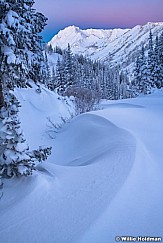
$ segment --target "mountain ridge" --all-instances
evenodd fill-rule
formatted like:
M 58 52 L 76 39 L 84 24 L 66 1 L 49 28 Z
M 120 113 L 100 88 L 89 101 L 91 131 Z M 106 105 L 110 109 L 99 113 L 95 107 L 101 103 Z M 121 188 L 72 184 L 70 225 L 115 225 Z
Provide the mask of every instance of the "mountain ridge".
M 54 47 L 58 44 L 62 49 L 66 48 L 69 42 L 72 47 L 74 42 L 75 44 L 76 39 L 75 38 L 72 42 L 71 40 L 71 36 L 76 37 L 74 36 L 78 34 L 82 37 L 89 38 L 90 36 L 94 36 L 99 39 L 110 37 L 111 34 L 116 32 L 117 33 L 123 34 L 129 30 L 131 29 L 122 29 L 118 28 L 114 29 L 95 29 L 91 28 L 83 30 L 78 27 L 74 25 L 71 25 L 62 30 L 59 31 L 58 34 L 54 35 L 54 37 L 48 43 L 48 45 L 52 44 L 52 47 Z M 68 39 L 66 38 L 69 37 Z
M 116 38 L 122 36 L 122 35 L 127 33 L 127 32 L 131 31 L 136 28 L 142 28 L 148 26 L 149 26 L 149 31 L 151 28 L 151 31 L 154 27 L 161 26 L 163 27 L 163 22 L 147 22 L 146 24 L 142 25 L 137 25 L 132 28 L 121 28 L 105 29 L 97 28 L 99 29 L 90 28 L 86 29 L 82 29 L 77 26 L 73 25 L 68 26 L 65 28 L 59 31 L 48 43 L 48 45 L 52 44 L 52 47 L 55 47 L 58 43 L 58 46 L 66 50 L 68 42 L 72 47 L 73 50 L 73 43 L 76 42 L 75 40 L 71 42 L 70 39 L 64 40 L 64 44 L 63 41 L 64 37 L 69 37 L 75 34 L 80 34 L 83 38 L 85 37 L 89 38 L 92 34 L 100 39 L 108 37 L 110 37 L 112 33 L 118 33 L 118 37 L 117 35 Z M 110 41 L 113 41 L 115 38 L 114 38 Z
M 115 67 L 120 64 L 122 68 L 129 70 L 130 74 L 132 75 L 135 59 L 139 52 L 143 43 L 147 50 L 150 29 L 152 31 L 153 37 L 153 41 L 155 41 L 156 36 L 160 34 L 163 29 L 163 22 L 149 22 L 143 25 L 137 25 L 130 29 L 112 29 L 108 30 L 100 29 L 91 29 L 83 30 L 76 26 L 69 26 L 62 30 L 56 35 L 52 38 L 48 45 L 50 45 L 54 48 L 57 46 L 63 49 L 66 49 L 69 42 L 73 54 L 83 55 L 90 58 L 94 60 L 98 60 L 104 62 L 109 62 L 110 66 Z

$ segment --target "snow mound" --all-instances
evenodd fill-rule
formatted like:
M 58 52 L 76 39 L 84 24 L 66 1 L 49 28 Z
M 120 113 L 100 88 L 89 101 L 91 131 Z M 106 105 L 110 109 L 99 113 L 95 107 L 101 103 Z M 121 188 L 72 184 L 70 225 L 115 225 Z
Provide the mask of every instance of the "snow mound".
M 55 141 L 55 161 L 64 166 L 47 163 L 42 166 L 38 166 L 39 174 L 29 179 L 28 185 L 28 178 L 23 179 L 13 188 L 12 182 L 6 182 L 5 195 L 1 200 L 2 210 L 0 210 L 1 217 L 0 228 L 0 237 L 4 243 L 26 242 L 37 243 L 46 243 L 77 242 L 87 230 L 98 218 L 105 210 L 124 183 L 132 167 L 135 157 L 135 151 L 136 147 L 135 140 L 127 131 L 119 128 L 104 118 L 97 115 L 89 114 L 85 114 L 76 118 L 67 126 L 58 135 Z M 66 166 L 68 165 L 86 165 L 84 166 Z M 14 189 L 14 195 L 11 193 Z M 21 200 L 17 200 L 20 196 Z
M 129 144 L 133 142 L 129 134 L 125 131 L 119 128 L 112 123 L 108 120 L 97 115 L 93 114 L 83 114 L 76 118 L 69 124 L 67 128 L 60 132 L 60 134 L 56 137 L 55 142 L 55 154 L 54 163 L 61 165 L 71 165 L 75 166 L 86 165 L 94 163 L 99 161 L 99 157 L 107 153 L 112 153 L 115 151 L 122 150 L 125 145 L 125 147 Z M 64 152 L 62 151 L 64 147 Z

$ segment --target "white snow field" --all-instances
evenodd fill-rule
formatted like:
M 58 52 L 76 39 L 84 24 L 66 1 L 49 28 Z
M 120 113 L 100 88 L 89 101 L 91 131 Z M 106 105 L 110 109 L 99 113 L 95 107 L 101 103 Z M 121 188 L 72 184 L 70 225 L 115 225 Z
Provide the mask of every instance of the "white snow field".
M 31 176 L 27 178 L 13 179 L 4 181 L 3 195 L 0 200 L 0 243 L 115 243 L 115 236 L 163 236 L 163 126 L 163 91 L 158 91 L 150 95 L 132 99 L 116 101 L 104 101 L 101 105 L 103 109 L 78 116 L 62 127 L 55 135 L 55 139 L 51 139 L 47 133 L 48 129 L 46 117 L 50 117 L 54 122 L 59 122 L 59 116 L 68 117 L 73 110 L 71 104 L 67 105 L 62 100 L 58 100 L 57 95 L 45 89 L 39 94 L 34 94 L 34 89 L 22 90 L 15 91 L 22 105 L 20 116 L 25 136 L 31 148 L 36 148 L 40 145 L 48 145 L 53 147 L 52 153 L 47 162 L 38 165 L 38 170 Z

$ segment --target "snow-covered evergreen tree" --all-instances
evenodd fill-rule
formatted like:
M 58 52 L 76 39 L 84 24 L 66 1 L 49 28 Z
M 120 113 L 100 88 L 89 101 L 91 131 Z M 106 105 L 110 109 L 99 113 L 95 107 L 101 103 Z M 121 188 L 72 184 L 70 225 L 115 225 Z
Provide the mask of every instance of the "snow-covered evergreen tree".
M 158 55 L 159 53 L 158 60 L 158 64 L 159 74 L 159 78 L 158 78 L 161 83 L 161 87 L 163 87 L 163 30 L 159 36 L 158 41 Z
M 9 0 L 4 0 L 0 2 L 0 32 L 1 36 L 0 41 L 0 114 L 0 177 L 8 177 L 26 175 L 30 175 L 35 168 L 35 161 L 40 161 L 45 160 L 50 153 L 51 148 L 41 148 L 30 152 L 20 128 L 20 122 L 18 118 L 18 113 L 19 103 L 14 94 L 13 90 L 15 86 L 22 87 L 27 87 L 31 79 L 36 82 L 40 82 L 45 83 L 45 79 L 47 78 L 47 68 L 45 64 L 41 44 L 41 37 L 38 35 L 42 30 L 45 25 L 46 19 L 43 14 L 37 13 L 32 7 L 35 1 L 31 0 L 21 0 L 17 1 Z
M 36 152 L 32 151 L 30 152 L 25 140 L 20 126 L 20 122 L 18 118 L 18 109 L 20 105 L 13 93 L 14 91 L 6 90 L 4 102 L 4 106 L 0 110 L 0 167 L 0 176 L 8 178 L 14 176 L 31 175 L 33 170 L 35 169 L 35 164 L 36 160 L 40 161 L 45 160 L 50 153 L 51 149 L 50 148 L 42 149 L 37 150 L 37 157 L 35 156 Z
M 64 66 L 65 82 L 66 88 L 75 84 L 74 73 L 74 68 L 73 57 L 70 46 L 68 43 L 68 47 L 66 51 L 65 50 L 64 59 Z
M 151 92 L 151 81 L 149 80 L 148 73 L 148 66 L 147 59 L 145 55 L 144 45 L 142 45 L 142 50 L 141 48 L 140 56 L 137 57 L 135 70 L 134 74 L 135 78 L 134 85 L 135 85 L 135 89 L 138 93 L 147 94 Z
M 58 57 L 56 68 L 56 75 L 57 89 L 58 93 L 62 95 L 63 94 L 64 94 L 66 86 L 65 76 L 64 69 L 64 61 L 60 61 L 60 58 Z
M 74 60 L 69 43 L 68 46 L 67 50 L 65 50 L 63 51 L 62 60 L 59 59 L 61 58 L 58 58 L 56 68 L 56 75 L 57 89 L 59 94 L 64 95 L 68 87 L 69 88 L 70 86 L 74 86 L 76 81 L 75 78 Z
M 147 64 L 148 66 L 147 65 L 148 70 L 147 75 L 148 81 L 151 87 L 155 87 L 154 78 L 154 73 L 155 65 L 156 65 L 154 57 L 154 53 L 153 38 L 151 30 L 150 29 L 149 37 L 148 52 Z
M 20 87 L 26 87 L 31 78 L 33 80 L 36 82 L 44 82 L 46 77 L 46 72 L 43 72 L 46 68 L 44 64 L 44 58 L 41 45 L 41 38 L 38 34 L 42 31 L 44 27 L 46 22 L 46 18 L 41 13 L 37 13 L 32 7 L 35 1 L 31 0 L 21 0 L 17 1 L 7 0 L 3 0 L 0 4 L 0 10 L 4 13 L 0 15 L 0 23 L 1 43 L 0 47 L 1 51 L 1 72 L 6 74 L 11 82 L 7 84 L 11 87 L 17 86 Z M 5 82 L 6 77 L 2 76 L 2 82 Z
M 127 79 L 127 74 L 122 71 L 121 70 L 120 77 L 120 92 L 119 90 L 120 94 L 120 99 L 124 99 L 127 98 L 127 84 L 129 84 L 128 77 Z
M 159 57 L 159 40 L 157 35 L 156 38 L 154 49 L 154 65 L 153 76 L 153 80 L 154 84 L 157 88 L 161 88 L 161 67 Z
M 49 77 L 47 85 L 48 89 L 51 89 L 49 90 L 54 91 L 57 87 L 58 89 L 58 81 L 56 77 L 56 72 L 54 67 L 53 66 L 52 71 L 51 77 Z
M 42 69 L 42 73 L 45 80 L 44 83 L 46 87 L 49 87 L 49 89 L 54 90 L 53 87 L 53 85 L 51 77 L 51 73 L 48 61 L 48 59 L 46 51 L 44 53 L 45 64 L 44 62 L 44 68 Z

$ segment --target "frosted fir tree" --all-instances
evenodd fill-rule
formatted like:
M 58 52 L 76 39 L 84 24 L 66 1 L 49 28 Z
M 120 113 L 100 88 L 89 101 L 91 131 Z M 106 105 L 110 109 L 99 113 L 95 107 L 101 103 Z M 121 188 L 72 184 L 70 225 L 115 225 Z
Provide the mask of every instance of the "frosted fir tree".
M 57 89 L 58 93 L 62 95 L 65 91 L 66 83 L 65 79 L 64 66 L 64 62 L 60 60 L 59 56 L 57 61 L 56 68 L 56 75 Z
M 161 77 L 163 74 L 161 74 L 163 71 L 163 69 L 161 72 L 161 68 L 160 57 L 159 59 L 160 55 L 159 44 L 159 39 L 157 35 L 156 38 L 154 49 L 154 61 L 155 65 L 154 66 L 153 75 L 154 83 L 157 88 L 161 88 L 161 82 L 162 78 Z
M 49 45 L 48 46 L 48 52 L 51 56 L 53 52 L 54 52 L 51 44 Z
M 158 59 L 159 67 L 159 79 L 161 83 L 161 87 L 163 87 L 163 30 L 159 36 L 158 41 L 158 51 L 159 55 Z
M 48 89 L 51 89 L 49 90 L 54 91 L 57 87 L 57 82 L 55 73 L 55 69 L 53 65 L 51 76 L 50 74 L 50 76 L 46 85 Z
M 42 73 L 43 77 L 47 77 L 46 78 L 44 82 L 44 85 L 51 90 L 55 90 L 54 89 L 51 77 L 51 71 L 49 66 L 47 53 L 48 52 L 44 51 L 44 55 L 45 63 L 43 70 L 42 68 Z
M 75 84 L 74 73 L 75 75 L 74 68 L 73 57 L 70 46 L 68 43 L 68 47 L 66 51 L 65 52 L 64 57 L 63 55 L 64 61 L 64 70 L 65 74 L 66 88 Z
M 151 89 L 151 81 L 149 81 L 148 74 L 147 59 L 145 55 L 145 53 L 144 46 L 142 46 L 140 58 L 140 62 L 141 66 L 140 64 L 141 81 L 139 85 L 139 91 L 144 94 L 146 94 L 150 93 Z
M 27 87 L 28 83 L 32 80 L 36 82 L 40 81 L 40 82 L 44 83 L 46 76 L 46 69 L 45 62 L 42 50 L 41 42 L 41 38 L 39 34 L 43 29 L 46 23 L 46 18 L 41 13 L 37 13 L 32 7 L 35 1 L 31 0 L 22 0 L 16 1 L 8 0 L 4 0 L 0 2 L 0 30 L 1 38 L 0 42 L 1 62 L 0 71 L 2 74 L 2 81 L 4 84 L 6 78 L 3 74 L 7 74 L 10 81 L 11 82 L 7 84 L 12 88 L 15 86 L 22 87 Z
M 126 72 L 125 73 L 122 71 L 121 70 L 120 77 L 120 99 L 124 99 L 127 98 L 127 84 L 129 83 L 128 78 Z
M 153 38 L 153 36 L 151 30 L 150 31 L 149 36 L 148 51 L 147 65 L 148 69 L 147 71 L 148 73 L 147 72 L 148 76 L 148 82 L 151 87 L 155 87 L 154 78 L 154 71 L 156 63 L 155 61 L 154 54 Z
M 41 45 L 41 38 L 38 34 L 42 31 L 45 25 L 46 19 L 41 13 L 37 13 L 32 7 L 35 1 L 31 0 L 21 0 L 17 1 L 9 0 L 0 1 L 0 32 L 1 36 L 0 41 L 0 177 L 25 176 L 30 175 L 35 168 L 35 162 L 45 160 L 51 152 L 51 148 L 41 148 L 30 152 L 20 128 L 20 122 L 18 118 L 18 109 L 20 105 L 13 93 L 12 89 L 16 86 L 21 87 L 27 87 L 31 79 L 36 82 L 40 82 L 45 83 L 46 77 L 46 66 L 44 62 L 44 57 Z
M 136 59 L 134 73 L 134 87 L 135 91 L 137 94 L 140 93 L 141 89 L 141 63 L 139 55 Z
M 1 80 L 1 74 L 0 76 L 0 110 L 3 106 L 4 100 L 3 94 L 3 90 Z
M 23 137 L 23 135 L 20 130 L 20 123 L 18 120 L 17 114 L 18 110 L 18 102 L 14 96 L 10 91 L 6 97 L 5 98 L 5 103 L 3 108 L 1 108 L 0 117 L 1 121 L 0 134 L 1 144 L 0 149 L 1 147 L 0 154 L 0 175 L 4 177 L 11 177 L 14 175 L 20 175 L 22 174 L 27 175 L 31 174 L 34 165 L 30 158 L 27 154 L 28 148 Z
M 9 91 L 5 94 L 4 101 L 4 106 L 0 110 L 0 177 L 9 178 L 15 176 L 26 176 L 31 175 L 33 170 L 35 170 L 35 163 L 38 161 L 42 161 L 47 159 L 47 157 L 51 152 L 51 148 L 44 148 L 46 149 L 39 148 L 38 150 L 30 151 L 28 146 L 25 140 L 22 132 L 20 126 L 20 122 L 18 118 L 18 109 L 20 105 L 18 101 L 14 95 L 13 92 L 8 90 Z
M 140 54 L 137 58 L 134 73 L 135 79 L 134 81 L 135 91 L 139 93 L 146 94 L 150 93 L 151 91 L 151 81 L 149 81 L 148 72 L 147 59 L 145 55 L 145 52 L 143 44 L 142 47 Z

